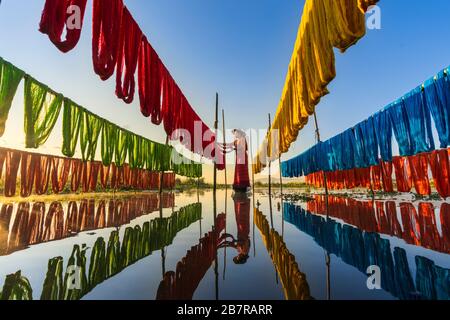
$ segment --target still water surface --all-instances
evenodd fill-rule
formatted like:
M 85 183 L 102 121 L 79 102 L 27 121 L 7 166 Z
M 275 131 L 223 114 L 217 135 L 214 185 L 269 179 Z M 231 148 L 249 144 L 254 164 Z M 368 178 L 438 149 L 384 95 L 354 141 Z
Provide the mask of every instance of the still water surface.
M 213 192 L 165 194 L 162 200 L 162 213 L 157 194 L 137 194 L 124 197 L 42 203 L 3 204 L 0 213 L 0 289 L 6 276 L 18 272 L 29 281 L 33 299 L 222 299 L 450 299 L 450 204 L 437 202 L 362 201 L 335 197 L 329 197 L 328 216 L 324 197 L 317 196 L 309 201 L 288 202 L 259 191 L 252 197 L 233 197 L 231 190 L 217 193 L 217 207 L 214 211 Z M 63 284 L 68 264 L 79 266 L 82 274 L 78 290 L 70 290 Z M 366 268 L 373 265 L 380 267 L 381 290 L 368 290 Z

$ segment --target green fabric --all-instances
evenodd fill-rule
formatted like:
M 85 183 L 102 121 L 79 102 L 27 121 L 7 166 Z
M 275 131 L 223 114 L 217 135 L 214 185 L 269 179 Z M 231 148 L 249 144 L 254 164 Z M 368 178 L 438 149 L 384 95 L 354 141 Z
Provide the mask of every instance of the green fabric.
M 105 280 L 106 276 L 106 247 L 104 239 L 100 237 L 96 241 L 92 250 L 91 254 L 89 272 L 89 288 L 91 289 L 93 288 Z
M 101 154 L 103 165 L 108 166 L 112 163 L 115 149 L 116 147 L 116 143 L 118 132 L 117 126 L 109 122 L 105 122 L 102 129 L 102 137 L 101 150 Z
M 129 138 L 130 134 L 128 132 L 123 130 L 119 130 L 117 137 L 117 139 L 115 149 L 115 162 L 116 166 L 120 167 L 124 165 L 125 163 L 128 152 L 129 146 Z
M 178 175 L 190 178 L 198 178 L 202 177 L 202 164 L 193 161 L 176 152 L 173 152 L 171 161 L 172 161 L 172 171 Z
M 93 161 L 95 158 L 98 142 L 105 120 L 98 117 L 85 111 L 82 117 L 81 125 L 80 130 L 81 130 L 80 137 L 80 141 L 82 157 L 83 161 L 89 160 Z
M 128 158 L 129 164 L 131 169 L 138 168 L 143 168 L 143 164 L 144 164 L 143 158 L 144 156 L 148 157 L 148 155 L 143 153 L 143 138 L 139 136 L 135 135 L 130 135 L 129 142 Z
M 3 289 L 0 295 L 0 300 L 17 300 L 21 301 L 26 300 L 33 300 L 33 292 L 29 280 L 21 275 L 21 271 L 16 272 L 18 273 L 12 274 L 7 276 L 4 284 Z
M 108 242 L 106 257 L 105 264 L 106 262 L 106 279 L 113 276 L 121 271 L 120 252 L 120 245 L 119 234 L 116 230 L 110 233 L 110 238 Z
M 85 249 L 81 249 L 79 245 L 75 245 L 72 252 L 71 256 L 68 261 L 66 272 L 64 280 L 64 291 L 63 300 L 80 300 L 88 291 L 88 282 L 86 274 L 86 262 Z M 76 288 L 74 289 L 69 287 L 69 276 L 75 276 L 68 273 L 70 267 L 75 267 L 79 268 L 79 273 L 78 273 L 81 277 L 79 285 L 80 285 L 80 288 Z
M 55 125 L 61 110 L 63 98 L 61 94 L 55 94 L 48 88 L 30 77 L 25 77 L 25 89 L 24 89 L 25 105 L 24 126 L 26 139 L 26 148 L 37 148 L 44 144 L 47 140 Z
M 3 136 L 10 109 L 19 84 L 24 76 L 24 72 L 15 67 L 9 63 L 0 58 L 0 137 Z
M 57 257 L 49 260 L 47 274 L 44 282 L 43 289 L 41 295 L 41 300 L 61 300 L 63 295 L 63 268 L 64 270 L 63 261 L 63 257 Z
M 64 99 L 63 118 L 63 141 L 62 152 L 64 156 L 71 157 L 75 156 L 76 148 L 78 142 L 81 124 L 82 117 L 84 113 L 82 109 L 72 101 L 68 99 Z

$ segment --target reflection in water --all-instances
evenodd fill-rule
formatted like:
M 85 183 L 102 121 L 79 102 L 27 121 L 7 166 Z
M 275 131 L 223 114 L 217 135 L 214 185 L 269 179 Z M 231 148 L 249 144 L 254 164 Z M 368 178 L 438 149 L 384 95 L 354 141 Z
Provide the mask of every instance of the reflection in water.
M 289 252 L 283 239 L 273 228 L 270 228 L 269 223 L 266 218 L 258 209 L 254 208 L 254 221 L 261 233 L 263 241 L 280 277 L 284 292 L 285 298 L 288 300 L 309 300 L 311 299 L 309 286 L 306 279 L 306 275 L 300 271 L 294 255 Z
M 86 246 L 75 245 L 64 272 L 64 262 L 62 257 L 57 257 L 50 260 L 48 264 L 48 270 L 45 279 L 41 296 L 41 300 L 78 300 L 94 289 L 97 285 L 119 273 L 129 266 L 148 256 L 153 252 L 161 249 L 171 244 L 178 233 L 201 219 L 202 206 L 199 202 L 182 208 L 167 218 L 157 218 L 145 223 L 141 226 L 130 227 L 126 228 L 122 241 L 120 241 L 118 231 L 112 231 L 107 244 L 103 237 L 99 237 L 92 248 L 89 266 L 87 265 Z M 28 280 L 19 273 L 7 276 L 2 292 L 1 299 L 28 299 L 32 297 L 32 290 Z M 76 280 L 72 275 L 77 274 Z M 75 289 L 73 283 L 77 284 Z
M 215 225 L 212 230 L 201 239 L 197 245 L 192 247 L 181 261 L 179 261 L 176 267 L 176 272 L 170 271 L 165 274 L 159 286 L 156 297 L 157 300 L 192 300 L 195 291 L 216 258 L 218 249 L 220 245 L 220 234 L 224 231 L 226 222 L 225 214 L 219 214 L 216 219 Z
M 446 203 L 442 203 L 440 210 L 440 223 L 442 230 L 442 237 L 439 233 L 435 213 L 435 208 L 433 203 L 419 203 L 417 210 L 413 203 L 405 202 L 400 203 L 400 209 L 398 212 L 396 203 L 393 201 L 388 201 L 384 202 L 380 201 L 359 201 L 354 199 L 330 196 L 328 199 L 329 203 L 328 214 L 332 217 L 340 219 L 347 223 L 355 226 L 364 231 L 373 232 L 394 236 L 403 240 L 408 243 L 436 251 L 446 253 L 450 253 L 450 204 Z M 307 203 L 307 208 L 310 212 L 323 215 L 326 215 L 325 196 L 315 196 L 314 200 Z
M 299 206 L 285 203 L 284 216 L 286 221 L 294 225 L 303 232 L 313 237 L 315 242 L 330 253 L 339 257 L 347 264 L 353 266 L 366 275 L 367 266 L 376 265 L 381 268 L 381 285 L 383 289 L 400 299 L 450 299 L 450 270 L 436 266 L 434 262 L 422 256 L 416 256 L 415 261 L 417 269 L 415 283 L 413 280 L 408 263 L 406 251 L 396 246 L 392 252 L 390 241 L 382 238 L 376 233 L 363 231 L 349 225 L 343 225 L 333 220 L 312 214 Z M 342 208 L 343 215 L 348 209 Z
M 53 202 L 48 206 L 43 202 L 30 203 L 26 202 L 19 203 L 16 210 L 13 204 L 3 204 L 0 211 L 0 256 L 9 254 L 36 244 L 67 238 L 82 232 L 124 225 L 141 216 L 149 214 L 158 210 L 160 205 L 159 200 L 159 195 L 155 193 L 150 193 L 130 197 L 114 198 L 107 200 L 86 199 L 78 201 L 69 201 L 67 205 L 60 202 Z M 162 208 L 169 208 L 174 206 L 174 193 L 162 194 Z

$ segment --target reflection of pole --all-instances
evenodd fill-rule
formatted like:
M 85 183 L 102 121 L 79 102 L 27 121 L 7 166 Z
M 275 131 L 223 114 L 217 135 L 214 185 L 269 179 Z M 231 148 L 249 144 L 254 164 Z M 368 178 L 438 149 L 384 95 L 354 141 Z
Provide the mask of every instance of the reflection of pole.
M 162 194 L 163 190 L 164 171 L 164 169 L 162 169 L 160 173 L 159 190 L 159 194 Z M 169 143 L 169 137 L 167 134 L 166 138 L 166 142 L 165 145 L 167 146 Z
M 269 196 L 271 193 L 271 162 L 270 157 L 265 157 L 268 158 L 269 163 L 268 166 L 268 176 L 269 192 Z M 272 132 L 270 130 L 271 128 L 271 117 L 270 112 L 268 116 L 269 120 L 269 125 L 268 134 Z M 268 148 L 270 148 L 271 147 L 269 143 Z
M 281 154 L 280 152 L 279 159 L 279 167 L 280 175 L 279 173 L 280 179 L 280 198 L 281 206 L 282 224 L 282 237 L 284 237 L 284 216 L 283 199 L 283 183 L 281 165 Z
M 226 186 L 225 191 L 225 227 L 225 235 L 227 232 L 227 192 L 228 188 Z M 227 246 L 225 246 L 224 249 L 224 258 L 223 275 L 223 280 L 225 280 L 226 267 L 227 257 Z
M 250 156 L 253 162 L 253 148 L 252 135 L 252 131 L 250 131 Z M 254 195 L 255 189 L 255 183 L 254 176 L 253 163 L 252 165 L 252 191 L 253 195 Z M 254 201 L 254 196 L 253 197 L 253 203 Z M 253 205 L 254 207 L 254 204 Z
M 161 255 L 162 271 L 162 276 L 164 279 L 165 272 L 166 274 L 165 267 L 165 262 L 166 258 L 165 253 L 165 248 L 163 247 L 161 251 Z
M 327 300 L 331 300 L 331 276 L 330 271 L 331 273 L 330 267 L 331 263 L 330 258 L 330 256 L 327 251 L 326 254 L 326 263 L 327 285 Z
M 226 144 L 225 127 L 225 113 L 223 108 L 222 111 L 222 123 L 223 137 L 223 141 L 224 145 Z M 227 180 L 227 172 L 226 161 L 225 164 L 224 172 L 225 176 L 225 184 L 226 188 L 228 187 Z

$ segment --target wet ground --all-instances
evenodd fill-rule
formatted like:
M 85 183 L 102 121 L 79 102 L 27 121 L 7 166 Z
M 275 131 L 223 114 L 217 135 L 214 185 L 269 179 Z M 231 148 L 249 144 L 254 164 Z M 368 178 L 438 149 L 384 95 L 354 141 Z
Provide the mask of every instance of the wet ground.
M 337 299 L 450 299 L 450 205 L 442 202 L 373 200 L 356 200 L 348 198 L 330 197 L 327 205 L 326 198 L 318 196 L 293 203 L 258 192 L 253 197 L 233 196 L 231 191 L 218 191 L 215 210 L 212 192 L 165 194 L 160 202 L 156 194 L 142 194 L 81 200 L 3 204 L 0 213 L 0 286 L 3 290 L 1 298 L 66 299 Z

